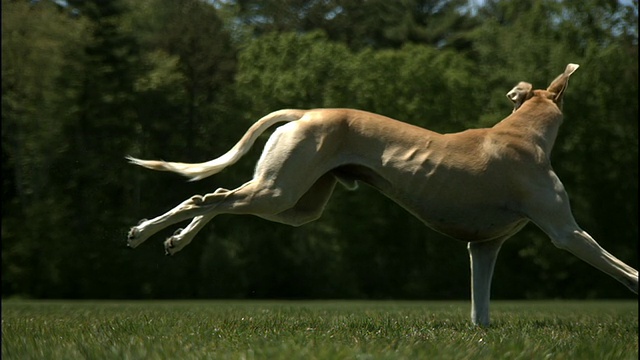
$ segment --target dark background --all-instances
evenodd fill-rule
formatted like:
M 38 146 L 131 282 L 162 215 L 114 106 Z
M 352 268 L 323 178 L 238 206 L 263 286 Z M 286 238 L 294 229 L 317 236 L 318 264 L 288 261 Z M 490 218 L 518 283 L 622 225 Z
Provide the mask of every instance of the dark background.
M 465 243 L 448 239 L 428 229 L 394 203 L 364 185 L 354 193 L 338 187 L 321 220 L 296 229 L 249 216 L 219 216 L 186 248 L 174 257 L 164 257 L 162 241 L 176 229 L 167 229 L 133 251 L 125 248 L 127 230 L 142 218 L 158 216 L 193 194 L 209 193 L 219 187 L 234 188 L 249 180 L 266 135 L 245 159 L 222 173 L 196 183 L 173 174 L 153 172 L 127 164 L 123 156 L 190 162 L 206 161 L 225 153 L 257 118 L 281 108 L 350 107 L 376 112 L 444 133 L 493 125 L 512 111 L 505 93 L 521 80 L 543 89 L 571 62 L 580 64 L 565 96 L 565 118 L 551 159 L 571 198 L 576 219 L 605 249 L 637 269 L 638 261 L 638 2 L 587 1 L 388 1 L 384 0 L 248 1 L 147 0 L 51 2 L 2 0 L 2 297 L 53 298 L 286 298 L 469 299 L 469 267 Z M 541 231 L 531 224 L 504 245 L 494 276 L 493 297 L 498 299 L 579 298 L 635 298 L 624 286 L 555 246 Z

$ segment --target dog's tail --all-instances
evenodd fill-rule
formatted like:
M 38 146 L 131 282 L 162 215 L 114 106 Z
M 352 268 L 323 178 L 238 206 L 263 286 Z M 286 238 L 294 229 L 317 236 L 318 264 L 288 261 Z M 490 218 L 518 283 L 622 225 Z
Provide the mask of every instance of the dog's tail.
M 260 119 L 251 126 L 244 135 L 233 148 L 223 155 L 215 159 L 201 163 L 191 163 L 169 162 L 158 160 L 143 160 L 128 156 L 125 158 L 131 163 L 145 167 L 153 170 L 174 172 L 189 178 L 192 181 L 197 181 L 217 173 L 229 166 L 237 162 L 242 156 L 246 154 L 253 145 L 258 137 L 271 126 L 280 122 L 289 122 L 298 120 L 305 114 L 305 110 L 280 110 L 269 114 Z

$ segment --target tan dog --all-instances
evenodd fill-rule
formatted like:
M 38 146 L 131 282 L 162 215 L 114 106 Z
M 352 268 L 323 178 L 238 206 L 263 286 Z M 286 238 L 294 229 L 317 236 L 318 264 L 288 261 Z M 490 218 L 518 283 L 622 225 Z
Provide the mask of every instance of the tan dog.
M 496 257 L 503 242 L 531 221 L 541 228 L 558 248 L 565 249 L 624 284 L 634 292 L 638 293 L 638 272 L 601 248 L 573 219 L 566 191 L 550 165 L 550 155 L 562 118 L 562 98 L 570 76 L 579 66 L 571 63 L 545 90 L 532 90 L 531 84 L 521 83 L 507 94 L 515 104 L 513 113 L 491 128 L 467 130 L 459 133 L 441 134 L 372 113 L 348 109 L 282 110 L 274 112 L 257 121 L 231 150 L 217 159 L 196 164 L 141 160 L 129 157 L 132 163 L 156 170 L 175 172 L 196 180 L 215 174 L 238 161 L 250 148 L 260 134 L 276 123 L 288 121 L 271 135 L 257 164 L 253 179 L 234 190 L 220 189 L 203 196 L 194 196 L 166 213 L 151 220 L 143 220 L 129 231 L 128 245 L 135 248 L 158 231 L 178 222 L 193 218 L 190 224 L 165 241 L 166 253 L 172 255 L 184 248 L 205 225 L 218 214 L 250 214 L 281 223 L 298 226 L 319 218 L 338 180 L 352 190 L 361 181 L 377 189 L 435 230 L 468 243 L 472 277 L 472 322 L 482 325 L 489 325 L 490 286 Z

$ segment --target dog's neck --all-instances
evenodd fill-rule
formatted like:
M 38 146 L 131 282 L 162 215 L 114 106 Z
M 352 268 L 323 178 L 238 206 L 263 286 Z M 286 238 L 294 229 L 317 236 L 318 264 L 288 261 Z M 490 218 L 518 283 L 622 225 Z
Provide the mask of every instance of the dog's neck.
M 557 136 L 558 131 L 563 119 L 563 113 L 554 102 L 541 94 L 538 94 L 525 102 L 519 109 L 493 127 L 499 131 L 506 131 L 524 138 L 528 141 L 538 146 L 549 157 Z

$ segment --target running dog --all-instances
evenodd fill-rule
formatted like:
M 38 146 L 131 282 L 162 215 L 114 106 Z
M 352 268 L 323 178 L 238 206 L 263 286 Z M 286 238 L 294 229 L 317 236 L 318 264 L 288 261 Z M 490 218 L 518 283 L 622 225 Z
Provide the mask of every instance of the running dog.
M 258 136 L 276 123 L 288 123 L 277 128 L 267 141 L 252 179 L 234 190 L 220 188 L 210 194 L 193 196 L 166 213 L 150 220 L 143 220 L 128 232 L 128 246 L 134 248 L 159 231 L 175 223 L 192 219 L 184 229 L 179 229 L 164 242 L 166 254 L 172 255 L 184 248 L 206 224 L 219 214 L 252 214 L 271 221 L 297 226 L 319 219 L 338 181 L 353 190 L 360 181 L 376 188 L 433 229 L 454 238 L 467 242 L 471 263 L 472 322 L 484 326 L 489 324 L 490 287 L 496 258 L 503 243 L 531 221 L 548 235 L 555 246 L 568 251 L 622 283 L 634 292 L 638 293 L 638 272 L 606 251 L 586 232 L 579 227 L 572 214 L 567 193 L 550 163 L 550 156 L 563 115 L 562 100 L 570 77 L 579 66 L 569 63 L 564 72 L 551 82 L 546 90 L 533 90 L 531 83 L 521 82 L 506 95 L 514 104 L 513 112 L 491 128 L 472 129 L 456 133 L 442 134 L 369 112 L 349 109 L 281 110 L 265 116 L 252 125 L 237 144 L 225 154 L 208 162 L 192 164 L 128 158 L 131 163 L 155 170 L 175 172 L 196 181 L 217 173 L 238 161 L 251 148 Z

